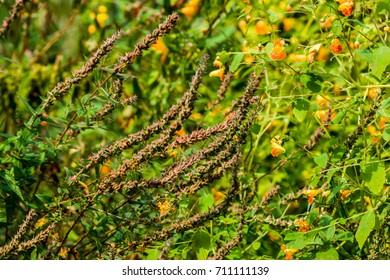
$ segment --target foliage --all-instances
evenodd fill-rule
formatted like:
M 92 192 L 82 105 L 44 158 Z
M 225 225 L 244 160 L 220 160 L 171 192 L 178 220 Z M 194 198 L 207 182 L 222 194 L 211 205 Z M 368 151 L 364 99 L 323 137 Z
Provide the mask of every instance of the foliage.
M 91 1 L 18 0 L 0 3 L 0 122 L 0 257 L 6 259 L 389 259 L 389 182 L 390 98 L 388 81 L 390 77 L 389 1 L 275 1 L 271 0 L 249 1 Z

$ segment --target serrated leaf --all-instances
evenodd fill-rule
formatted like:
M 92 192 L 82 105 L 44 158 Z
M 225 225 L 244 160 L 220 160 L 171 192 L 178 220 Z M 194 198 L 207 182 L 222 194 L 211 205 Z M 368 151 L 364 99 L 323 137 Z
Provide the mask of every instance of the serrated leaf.
M 316 253 L 316 260 L 339 260 L 339 255 L 337 251 L 337 250 L 332 247 L 326 251 L 321 251 Z
M 356 233 L 355 237 L 358 243 L 360 250 L 363 246 L 369 235 L 374 227 L 375 223 L 375 214 L 373 210 L 372 210 L 363 215 L 362 219 L 360 221 L 358 229 Z
M 325 153 L 322 154 L 316 157 L 314 157 L 314 161 L 319 167 L 324 168 L 326 167 L 328 160 L 328 155 Z
M 322 88 L 323 79 L 319 76 L 314 74 L 309 73 L 311 74 L 303 74 L 300 76 L 300 80 L 304 85 L 307 88 L 313 92 L 316 93 L 320 92 Z
M 371 159 L 375 162 L 365 163 L 367 164 L 361 166 L 362 172 L 361 178 L 367 183 L 369 190 L 376 194 L 376 195 L 380 193 L 383 188 L 386 178 L 385 166 L 383 162 L 378 160 L 377 158 L 373 158 Z
M 301 122 L 305 119 L 308 109 L 309 111 L 310 105 L 310 104 L 308 100 L 302 98 L 298 98 L 294 104 L 293 109 L 293 113 L 299 122 Z
M 387 66 L 390 64 L 390 48 L 386 46 L 382 46 L 372 51 L 373 55 L 370 67 L 372 71 L 373 75 L 380 79 Z
M 230 71 L 233 73 L 235 73 L 235 72 L 238 68 L 244 56 L 244 53 L 238 53 L 240 54 L 236 54 L 234 57 L 230 67 Z

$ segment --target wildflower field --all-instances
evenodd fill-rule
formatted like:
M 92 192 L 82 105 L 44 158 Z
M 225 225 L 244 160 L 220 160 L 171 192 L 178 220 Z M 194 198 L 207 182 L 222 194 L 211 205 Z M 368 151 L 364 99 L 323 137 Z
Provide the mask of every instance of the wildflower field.
M 193 0 L 118 1 L 4 0 L 0 5 L 0 259 L 200 259 L 269 259 L 273 260 L 340 259 L 390 259 L 389 143 L 390 139 L 390 0 L 349 1 L 345 0 L 248 0 L 244 1 L 220 0 L 213 1 Z

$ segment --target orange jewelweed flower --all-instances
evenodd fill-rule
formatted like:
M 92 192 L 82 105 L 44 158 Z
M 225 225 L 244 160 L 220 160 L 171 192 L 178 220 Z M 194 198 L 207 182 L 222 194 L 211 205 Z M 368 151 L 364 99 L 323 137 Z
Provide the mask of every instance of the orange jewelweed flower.
M 198 6 L 199 0 L 191 0 L 187 2 L 181 10 L 182 13 L 189 19 L 191 19 L 198 11 Z
M 303 190 L 302 193 L 303 194 L 308 196 L 308 203 L 311 204 L 313 203 L 314 199 L 314 197 L 318 195 L 318 194 L 322 194 L 322 190 Z
M 290 59 L 294 62 L 303 62 L 307 60 L 307 56 L 303 54 L 291 54 L 289 55 L 289 59 Z
M 283 52 L 283 47 L 285 43 L 286 42 L 282 39 L 279 39 L 274 42 L 274 46 L 270 54 L 270 58 L 273 60 L 282 60 L 286 58 L 286 54 L 287 53 Z
M 375 100 L 376 96 L 381 93 L 381 89 L 379 88 L 370 88 L 368 92 L 368 97 L 373 100 Z
M 286 151 L 282 146 L 282 141 L 281 141 L 279 136 L 275 136 L 270 142 L 271 142 L 272 149 L 271 150 L 271 154 L 273 157 L 277 157 L 281 154 L 285 153 Z
M 324 97 L 320 95 L 316 95 L 318 96 L 316 98 L 318 107 L 323 109 L 329 107 L 329 104 L 328 100 L 330 98 L 326 96 Z
M 160 37 L 154 45 L 152 45 L 153 50 L 157 51 L 155 52 L 162 52 L 161 61 L 164 62 L 168 54 L 168 50 L 169 51 L 167 47 L 164 43 L 162 38 Z
M 339 192 L 341 192 L 341 200 L 345 200 L 347 196 L 353 192 L 352 190 L 344 190 Z
M 212 77 L 220 77 L 220 80 L 223 81 L 224 77 L 224 75 L 225 67 L 221 67 L 220 69 L 216 70 L 213 71 L 209 73 L 209 76 Z
M 297 20 L 294 18 L 284 18 L 282 22 L 283 24 L 283 29 L 286 33 L 287 32 L 293 29 L 296 24 Z
M 319 61 L 321 61 L 328 60 L 329 56 L 329 52 L 327 48 L 323 47 L 320 47 L 319 51 L 318 49 L 318 55 L 316 56 L 316 60 Z
M 353 11 L 354 1 L 344 0 L 336 0 L 340 5 L 339 4 L 338 10 L 342 12 L 344 16 L 349 16 L 351 15 Z
M 214 199 L 216 202 L 220 200 L 226 196 L 221 192 L 220 191 L 216 191 L 213 187 L 211 191 L 214 196 Z
M 390 118 L 388 117 L 380 117 L 380 122 L 379 120 L 378 126 L 380 130 L 384 130 L 386 126 L 387 123 L 390 122 Z
M 336 38 L 337 39 L 333 39 L 331 42 L 330 48 L 333 53 L 338 53 L 342 52 L 343 48 L 340 43 L 340 41 Z
M 301 219 L 297 219 L 294 221 L 294 225 L 295 225 L 299 227 L 299 232 L 306 232 L 308 231 L 310 226 L 309 222 L 305 221 L 304 219 L 300 218 Z
M 272 31 L 272 27 L 266 21 L 262 20 L 261 20 L 257 22 L 255 26 L 255 33 L 259 35 L 267 35 L 271 33 Z
M 286 260 L 292 260 L 293 258 L 293 254 L 299 251 L 297 250 L 299 249 L 287 249 L 285 245 L 283 243 L 281 246 L 281 250 L 285 253 L 286 257 Z
M 220 69 L 223 65 L 221 61 L 219 61 L 219 57 L 216 57 L 216 58 L 213 63 L 214 68 L 215 67 L 219 67 Z

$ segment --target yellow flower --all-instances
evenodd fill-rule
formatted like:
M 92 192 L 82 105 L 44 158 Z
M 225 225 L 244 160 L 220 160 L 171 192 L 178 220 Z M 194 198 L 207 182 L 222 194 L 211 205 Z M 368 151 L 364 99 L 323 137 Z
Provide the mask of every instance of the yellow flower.
M 299 227 L 299 232 L 306 232 L 308 231 L 310 226 L 309 222 L 306 221 L 301 218 L 300 219 L 296 219 L 294 222 L 294 226 L 295 225 Z
M 59 254 L 58 252 L 58 256 L 62 258 L 62 259 L 66 259 L 69 251 L 71 250 L 68 248 L 61 248 Z
M 341 200 L 345 200 L 347 196 L 353 192 L 352 190 L 342 190 L 344 191 L 340 191 L 341 195 Z
M 216 70 L 213 71 L 209 73 L 209 76 L 212 77 L 220 77 L 220 80 L 223 81 L 224 77 L 224 75 L 225 67 L 221 67 L 220 69 Z
M 368 92 L 368 97 L 373 100 L 375 100 L 376 96 L 381 93 L 381 89 L 379 88 L 370 88 Z
M 98 13 L 107 13 L 107 11 L 108 11 L 106 6 L 102 5 L 99 5 L 97 9 Z
M 271 150 L 271 154 L 273 157 L 277 157 L 281 154 L 285 153 L 287 151 L 280 145 L 282 145 L 282 141 L 281 141 L 279 136 L 275 136 L 270 142 L 271 142 L 272 149 Z
M 285 43 L 286 42 L 282 39 L 277 39 L 279 40 L 274 41 L 274 46 L 270 54 L 270 58 L 273 60 L 282 60 L 286 58 L 286 54 L 287 53 L 283 52 L 283 47 Z
M 179 136 L 184 136 L 186 133 L 185 129 L 182 127 L 180 130 L 176 131 L 176 134 Z
M 303 54 L 290 54 L 289 57 L 293 62 L 303 62 L 307 60 L 307 56 Z
M 285 253 L 286 257 L 286 260 L 291 260 L 293 259 L 292 255 L 299 251 L 297 250 L 299 249 L 287 249 L 285 245 L 283 243 L 281 246 L 281 250 Z
M 211 191 L 214 196 L 214 200 L 217 201 L 218 201 L 225 197 L 225 195 L 221 192 L 217 191 L 213 188 Z
M 88 33 L 91 34 L 95 33 L 96 31 L 96 26 L 92 24 L 88 26 Z
M 161 60 L 163 62 L 164 62 L 168 54 L 168 49 L 166 45 L 164 43 L 162 38 L 161 37 L 157 40 L 156 44 L 152 45 L 152 47 L 155 51 L 160 52 L 162 53 Z
M 46 218 L 43 218 L 39 219 L 35 225 L 35 229 L 37 229 L 43 226 L 47 223 L 48 223 L 48 220 Z
M 221 68 L 223 65 L 221 61 L 219 61 L 219 57 L 217 56 L 213 63 L 214 68 L 215 67 L 217 67 Z
M 325 190 L 327 191 L 323 191 L 322 194 L 323 197 L 326 197 L 331 193 L 330 190 Z
M 266 21 L 262 20 L 261 20 L 257 22 L 255 26 L 255 33 L 259 35 L 267 35 L 271 33 L 272 29 L 271 25 L 269 25 Z
M 106 24 L 105 23 L 108 19 L 108 14 L 106 13 L 98 13 L 96 17 L 96 20 L 101 28 L 102 27 Z
M 296 26 L 296 21 L 298 21 L 294 18 L 284 18 L 282 22 L 283 22 L 283 29 L 286 33 L 287 32 L 293 29 L 294 26 Z
M 336 0 L 336 2 L 340 3 L 338 10 L 342 12 L 344 16 L 350 16 L 353 12 L 354 1 L 344 0 Z
M 169 202 L 167 201 L 163 202 L 165 203 L 158 202 L 158 204 L 157 205 L 160 210 L 160 216 L 164 216 L 164 215 L 168 214 L 171 208 L 171 206 Z
M 181 10 L 181 11 L 186 17 L 190 19 L 191 18 L 198 12 L 198 6 L 199 0 L 189 0 L 185 5 Z
M 247 30 L 246 27 L 247 29 L 247 25 L 245 20 L 240 20 L 238 24 L 239 28 L 240 28 L 241 32 L 245 34 Z
M 320 190 L 303 190 L 302 193 L 303 194 L 308 196 L 308 203 L 311 204 L 313 203 L 314 199 L 314 197 L 318 195 L 318 194 L 322 194 L 323 192 Z
M 317 95 L 316 100 L 317 98 L 317 103 L 318 107 L 323 109 L 324 108 L 330 107 L 329 106 L 328 99 L 329 99 L 328 97 L 324 98 L 323 96 L 319 95 Z
M 343 48 L 341 44 L 340 45 L 340 41 L 336 38 L 337 39 L 333 39 L 331 42 L 330 48 L 333 53 L 338 53 L 342 52 Z

